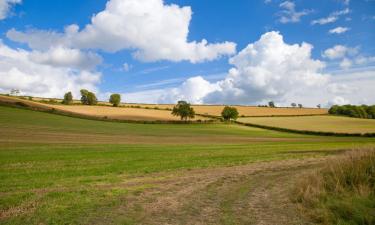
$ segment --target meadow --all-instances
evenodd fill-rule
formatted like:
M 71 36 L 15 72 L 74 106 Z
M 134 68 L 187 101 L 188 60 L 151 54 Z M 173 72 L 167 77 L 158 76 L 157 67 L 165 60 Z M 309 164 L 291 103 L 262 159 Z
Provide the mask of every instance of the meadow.
M 375 121 L 370 119 L 364 119 L 354 118 L 342 116 L 328 116 L 314 116 L 292 117 L 271 117 L 243 118 L 239 118 L 238 121 L 253 124 L 273 127 L 277 127 L 295 130 L 305 131 L 306 130 L 311 131 L 324 132 L 347 133 L 375 133 Z
M 108 122 L 82 119 L 23 109 L 0 106 L 0 224 L 180 224 L 247 224 L 262 220 L 270 223 L 285 220 L 299 224 L 306 219 L 297 217 L 296 209 L 291 205 L 289 210 L 280 211 L 278 204 L 289 204 L 286 197 L 287 187 L 293 185 L 293 179 L 316 167 L 325 159 L 349 149 L 375 147 L 375 139 L 359 137 L 330 137 L 293 134 L 231 124 L 144 124 Z M 239 207 L 246 204 L 257 204 L 257 206 Z M 262 217 L 265 212 L 274 216 Z M 262 192 L 269 189 L 268 195 Z M 277 204 L 265 204 L 272 201 Z M 282 189 L 275 189 L 281 185 Z

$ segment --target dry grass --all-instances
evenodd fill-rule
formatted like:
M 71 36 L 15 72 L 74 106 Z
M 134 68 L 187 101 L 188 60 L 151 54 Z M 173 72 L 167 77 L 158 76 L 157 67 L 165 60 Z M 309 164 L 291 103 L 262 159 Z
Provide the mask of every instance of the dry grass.
M 303 208 L 316 222 L 326 224 L 375 224 L 375 148 L 368 150 L 359 150 L 351 151 L 339 157 L 330 160 L 323 169 L 315 172 L 302 180 L 295 190 L 294 196 L 294 200 L 302 205 Z
M 102 118 L 110 119 L 123 120 L 148 121 L 174 121 L 179 120 L 179 117 L 172 116 L 170 111 L 165 110 L 161 110 L 138 108 L 125 108 L 121 107 L 101 106 L 74 105 L 66 105 L 56 104 L 52 105 L 28 100 L 11 97 L 4 96 L 0 96 L 0 102 L 8 103 L 13 104 L 17 103 L 21 103 L 30 107 L 38 109 L 46 110 L 50 110 L 54 109 L 64 113 L 75 114 L 86 116 Z M 197 116 L 192 120 L 207 120 L 207 118 L 199 116 Z
M 268 117 L 246 118 L 239 118 L 238 121 L 248 123 L 266 126 L 275 127 L 285 128 L 295 130 L 305 130 L 323 132 L 350 133 L 375 133 L 375 120 L 353 118 L 337 116 L 304 116 L 302 117 Z
M 99 106 L 94 106 L 72 105 L 55 105 L 54 108 L 61 110 L 79 114 L 98 117 L 106 117 L 110 119 L 128 120 L 151 121 L 155 121 L 160 120 L 164 121 L 166 120 L 168 121 L 179 120 L 179 118 L 172 115 L 170 111 L 164 110 L 147 109 L 139 108 L 125 108 L 121 107 Z M 204 120 L 207 118 L 197 116 L 193 120 Z

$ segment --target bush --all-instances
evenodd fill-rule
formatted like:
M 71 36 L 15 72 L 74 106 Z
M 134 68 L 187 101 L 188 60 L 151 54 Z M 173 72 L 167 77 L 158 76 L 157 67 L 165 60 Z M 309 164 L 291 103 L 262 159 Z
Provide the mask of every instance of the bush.
M 67 104 L 68 105 L 73 103 L 73 97 L 71 92 L 66 92 L 68 93 L 65 93 L 62 103 L 65 104 Z
M 119 105 L 121 101 L 121 95 L 119 94 L 112 94 L 110 97 L 109 102 L 115 107 L 119 106 Z
M 235 107 L 225 106 L 224 109 L 223 109 L 221 114 L 224 120 L 227 121 L 231 120 L 235 120 L 237 119 L 239 114 L 236 108 Z
M 373 213 L 375 209 L 375 152 L 373 148 L 372 150 L 362 151 L 361 150 L 351 151 L 338 159 L 330 161 L 321 171 L 317 171 L 302 180 L 295 190 L 293 194 L 295 201 L 301 204 L 306 211 L 312 218 L 315 222 L 326 224 L 375 224 L 375 214 Z

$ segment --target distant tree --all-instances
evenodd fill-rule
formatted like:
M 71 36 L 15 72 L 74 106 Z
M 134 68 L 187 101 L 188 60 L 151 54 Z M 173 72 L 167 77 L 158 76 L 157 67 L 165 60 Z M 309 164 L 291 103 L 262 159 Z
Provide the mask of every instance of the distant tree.
M 94 93 L 92 92 L 87 91 L 89 90 L 83 89 L 81 91 L 80 89 L 81 96 L 81 100 L 82 104 L 87 105 L 96 105 L 97 103 L 97 99 Z
M 271 100 L 268 104 L 270 108 L 271 106 L 271 108 L 275 107 L 275 103 L 272 101 Z
M 303 105 L 302 104 L 298 104 L 299 109 L 300 108 L 303 108 Z
M 119 105 L 121 101 L 121 95 L 119 94 L 112 94 L 110 97 L 109 102 L 113 104 L 114 107 L 120 106 Z
M 89 92 L 87 97 L 88 99 L 88 105 L 96 105 L 97 103 L 97 99 L 96 95 L 92 92 Z
M 71 92 L 67 92 L 66 94 L 65 92 L 64 98 L 62 102 L 64 104 L 68 104 L 66 105 L 71 104 L 72 104 L 73 100 L 73 97 Z
M 231 120 L 235 120 L 237 119 L 239 114 L 236 108 L 235 107 L 225 106 L 224 109 L 223 109 L 221 114 L 224 120 L 228 121 Z
M 81 89 L 80 91 L 81 95 L 81 100 L 82 104 L 87 105 L 88 105 L 88 95 L 89 91 L 85 89 Z
M 180 120 L 185 120 L 185 121 L 189 118 L 194 118 L 195 116 L 195 112 L 193 108 L 192 108 L 190 104 L 185 101 L 178 101 L 177 105 L 175 105 L 172 111 L 172 115 L 177 116 L 178 116 L 182 119 Z
M 293 107 L 296 107 L 298 105 L 295 103 L 291 103 L 292 108 Z
M 320 110 L 321 106 L 320 103 L 319 105 L 318 103 L 317 108 L 319 108 Z

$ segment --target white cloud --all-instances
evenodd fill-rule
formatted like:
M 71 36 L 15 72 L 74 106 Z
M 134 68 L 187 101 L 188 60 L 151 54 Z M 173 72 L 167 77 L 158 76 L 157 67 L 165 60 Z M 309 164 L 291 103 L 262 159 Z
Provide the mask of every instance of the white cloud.
M 39 51 L 33 51 L 29 56 L 30 60 L 40 64 L 44 64 L 49 65 L 56 67 L 70 67 L 78 69 L 84 69 L 91 70 L 95 68 L 99 64 L 102 62 L 102 58 L 98 55 L 94 53 L 90 52 L 85 53 L 77 49 L 69 49 L 64 47 L 58 46 L 60 47 L 53 47 L 47 51 L 43 52 Z
M 346 99 L 340 96 L 337 96 L 335 97 L 331 100 L 329 101 L 327 105 L 343 105 L 351 103 Z
M 11 9 L 12 5 L 19 4 L 23 1 L 21 0 L 0 0 L 0 20 L 2 20 L 6 18 L 9 14 L 9 12 Z
M 311 58 L 312 45 L 306 43 L 290 45 L 285 43 L 282 36 L 277 32 L 268 32 L 261 37 L 257 42 L 250 44 L 244 49 L 232 58 L 231 57 L 230 62 L 234 67 L 230 69 L 226 77 L 222 80 L 212 83 L 199 76 L 188 79 L 180 86 L 176 88 L 165 90 L 165 93 L 160 97 L 159 102 L 168 103 L 175 102 L 181 99 L 187 100 L 193 103 L 203 103 L 252 104 L 269 100 L 282 101 L 286 95 L 295 89 L 302 90 L 308 87 L 314 88 L 318 88 L 324 85 L 329 78 L 329 74 L 324 74 L 318 71 L 324 68 L 324 63 L 320 61 Z
M 36 62 L 30 59 L 33 53 L 20 49 L 13 49 L 7 46 L 0 41 L 0 92 L 7 92 L 13 88 L 19 89 L 23 94 L 36 96 L 53 97 L 62 97 L 64 92 L 71 91 L 77 96 L 81 88 L 86 88 L 95 91 L 97 91 L 96 85 L 100 82 L 100 73 L 91 72 L 87 70 L 82 70 L 65 67 L 55 67 L 57 66 Z
M 358 52 L 358 48 L 351 48 L 346 46 L 340 45 L 335 45 L 334 47 L 327 49 L 323 52 L 322 57 L 327 58 L 332 60 L 334 59 L 338 59 L 342 58 L 346 56 L 352 56 L 357 54 Z
M 187 6 L 183 7 L 174 4 L 168 5 L 164 4 L 163 0 L 111 0 L 107 2 L 105 9 L 92 17 L 91 23 L 87 25 L 80 31 L 78 25 L 71 25 L 66 28 L 64 33 L 58 33 L 53 31 L 31 30 L 24 32 L 20 32 L 15 30 L 11 30 L 6 34 L 10 39 L 28 44 L 31 48 L 42 49 L 47 49 L 53 45 L 62 45 L 70 48 L 89 49 L 101 49 L 110 52 L 114 52 L 126 49 L 134 50 L 133 56 L 138 59 L 144 61 L 154 61 L 163 60 L 178 61 L 187 60 L 193 63 L 207 61 L 216 59 L 224 55 L 230 55 L 235 53 L 235 43 L 231 42 L 213 43 L 209 43 L 204 39 L 199 42 L 195 41 L 188 41 L 189 26 L 192 14 L 191 8 Z
M 339 11 L 332 12 L 328 17 L 322 18 L 315 20 L 314 20 L 310 23 L 313 25 L 317 24 L 322 25 L 330 23 L 332 23 L 338 20 L 340 16 L 345 15 L 349 13 L 351 13 L 350 12 L 349 8 L 346 8 L 346 9 Z
M 340 67 L 343 69 L 347 69 L 351 67 L 353 64 L 351 60 L 347 58 L 344 58 L 340 63 Z
M 359 47 L 354 47 L 354 48 L 341 45 L 336 45 L 333 47 L 325 50 L 322 55 L 323 58 L 327 58 L 331 60 L 341 60 L 338 65 L 343 69 L 347 69 L 353 66 L 353 65 L 364 66 L 371 64 L 375 62 L 375 57 L 373 56 L 366 56 L 362 55 L 359 51 Z
M 197 77 L 192 77 L 186 80 L 182 85 L 177 88 L 170 89 L 160 97 L 158 101 L 166 103 L 172 102 L 176 102 L 179 100 L 185 100 L 197 104 L 204 104 L 204 99 L 208 94 L 213 92 L 219 89 L 218 84 L 213 84 L 206 80 L 200 76 L 195 76 Z
M 314 20 L 310 23 L 313 25 L 318 24 L 322 25 L 335 22 L 338 18 L 338 17 L 333 16 L 329 16 L 325 18 L 316 19 L 318 20 Z
M 304 16 L 308 15 L 311 11 L 308 10 L 296 11 L 296 7 L 294 2 L 288 1 L 284 1 L 279 5 L 282 10 L 279 14 L 280 17 L 279 20 L 282 23 L 294 23 L 299 22 L 302 16 Z
M 329 30 L 329 33 L 332 34 L 341 34 L 347 32 L 349 29 L 350 31 L 350 28 L 344 27 L 338 26 L 340 27 L 337 27 L 333 29 Z

